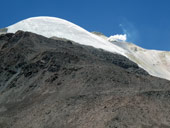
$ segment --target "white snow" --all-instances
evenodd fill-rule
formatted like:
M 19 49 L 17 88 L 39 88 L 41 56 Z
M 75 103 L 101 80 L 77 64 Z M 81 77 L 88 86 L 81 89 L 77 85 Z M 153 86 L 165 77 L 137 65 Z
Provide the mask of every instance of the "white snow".
M 14 33 L 19 30 L 27 31 L 35 33 L 42 35 L 46 37 L 56 37 L 65 38 L 76 42 L 81 44 L 86 45 L 92 46 L 96 48 L 100 48 L 110 52 L 112 52 L 120 54 L 126 56 L 125 51 L 125 50 L 102 38 L 89 32 L 82 28 L 70 22 L 59 18 L 51 17 L 33 17 L 19 22 L 15 24 L 8 27 L 8 33 Z

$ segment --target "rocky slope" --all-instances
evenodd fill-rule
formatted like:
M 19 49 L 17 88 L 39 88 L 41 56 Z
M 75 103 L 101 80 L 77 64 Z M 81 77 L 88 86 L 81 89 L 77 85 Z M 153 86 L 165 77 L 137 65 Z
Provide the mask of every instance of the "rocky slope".
M 107 52 L 99 49 L 95 49 L 91 47 L 80 45 L 69 40 L 57 38 L 53 39 L 46 38 L 42 36 L 27 32 L 18 31 L 17 33 L 13 34 L 0 35 L 0 128 L 85 128 L 166 128 L 170 127 L 170 82 L 162 79 L 151 76 L 136 64 L 125 57 L 120 55 Z

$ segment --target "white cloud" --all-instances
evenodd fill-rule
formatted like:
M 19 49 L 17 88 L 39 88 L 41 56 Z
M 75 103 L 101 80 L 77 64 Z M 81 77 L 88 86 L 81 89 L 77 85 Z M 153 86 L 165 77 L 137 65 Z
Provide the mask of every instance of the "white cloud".
M 121 41 L 122 42 L 127 40 L 127 35 L 125 34 L 121 35 L 123 34 L 115 34 L 117 35 L 110 36 L 108 39 L 108 41 L 112 42 L 115 41 Z

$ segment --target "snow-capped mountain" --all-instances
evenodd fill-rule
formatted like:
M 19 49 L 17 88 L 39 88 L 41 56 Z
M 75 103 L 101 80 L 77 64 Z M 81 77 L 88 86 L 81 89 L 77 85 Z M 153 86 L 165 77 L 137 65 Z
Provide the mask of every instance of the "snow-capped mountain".
M 14 33 L 19 30 L 27 31 L 35 33 L 42 35 L 46 37 L 56 37 L 65 38 L 76 42 L 85 45 L 93 46 L 93 47 L 102 49 L 111 52 L 120 54 L 127 57 L 131 60 L 138 64 L 141 67 L 150 73 L 151 75 L 163 78 L 168 79 L 170 80 L 170 69 L 167 67 L 170 67 L 170 52 L 151 50 L 147 50 L 130 43 L 122 41 L 116 41 L 115 39 L 110 41 L 110 38 L 104 38 L 103 34 L 102 37 L 98 34 L 91 33 L 80 27 L 68 21 L 62 19 L 51 17 L 34 17 L 19 22 L 6 28 L 0 30 L 0 34 L 7 33 Z
M 10 33 L 14 33 L 19 30 L 27 31 L 42 35 L 46 37 L 57 37 L 64 38 L 80 43 L 80 44 L 92 46 L 96 48 L 101 48 L 108 51 L 113 52 L 115 52 L 123 55 L 126 56 L 125 51 L 126 53 L 126 51 L 119 47 L 93 34 L 92 34 L 84 29 L 72 23 L 62 19 L 51 17 L 33 17 L 35 18 L 30 18 L 17 23 L 8 27 L 7 28 L 7 32 Z

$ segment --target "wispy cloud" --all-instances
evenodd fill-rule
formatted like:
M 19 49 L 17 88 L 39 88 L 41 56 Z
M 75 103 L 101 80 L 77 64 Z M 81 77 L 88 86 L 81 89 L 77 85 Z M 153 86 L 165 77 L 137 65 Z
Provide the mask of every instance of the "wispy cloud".
M 122 30 L 125 35 L 126 33 L 127 39 L 126 41 L 136 43 L 138 43 L 139 37 L 139 33 L 137 29 L 134 25 L 134 24 L 129 21 L 126 19 L 125 18 L 121 24 L 119 24 L 119 25 Z

